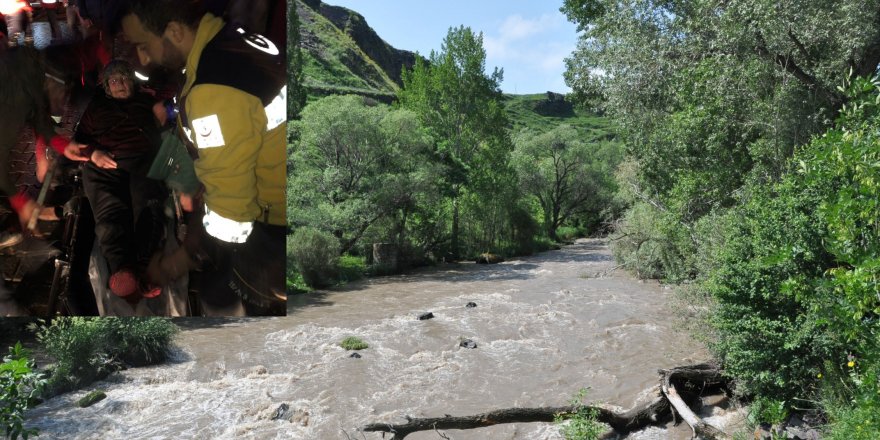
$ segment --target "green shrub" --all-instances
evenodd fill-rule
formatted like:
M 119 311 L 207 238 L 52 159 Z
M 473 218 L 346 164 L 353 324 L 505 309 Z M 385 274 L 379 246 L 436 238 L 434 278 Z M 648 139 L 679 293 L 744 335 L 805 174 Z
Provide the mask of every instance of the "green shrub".
M 170 320 L 161 318 L 127 318 L 107 317 L 103 318 L 63 317 L 54 319 L 51 325 L 38 328 L 37 339 L 44 347 L 47 354 L 56 361 L 49 382 L 50 394 L 71 390 L 89 383 L 118 368 L 122 364 L 141 366 L 160 362 L 165 359 L 167 351 L 178 329 Z
M 340 346 L 346 350 L 360 350 L 368 348 L 368 344 L 361 340 L 359 337 L 349 336 L 344 339 L 340 342 Z
M 799 398 L 811 398 L 816 389 L 815 377 L 824 359 L 843 349 L 843 344 L 814 313 L 821 300 L 821 292 L 816 283 L 831 262 L 822 245 L 821 228 L 824 223 L 815 212 L 817 190 L 803 187 L 790 180 L 770 188 L 756 190 L 744 205 L 730 213 L 731 218 L 718 221 L 724 227 L 724 244 L 716 249 L 714 259 L 718 264 L 707 276 L 702 287 L 715 298 L 716 305 L 709 320 L 719 336 L 711 348 L 723 362 L 726 373 L 737 379 L 739 392 L 789 401 Z
M 587 406 L 583 402 L 588 390 L 585 388 L 580 390 L 577 394 L 571 401 L 571 405 L 575 407 L 575 412 L 568 414 L 557 414 L 554 419 L 554 423 L 561 424 L 568 419 L 568 423 L 561 426 L 560 431 L 565 440 L 597 440 L 608 429 L 607 426 L 598 421 L 598 410 Z
M 811 402 L 824 395 L 826 411 L 838 419 L 833 431 L 840 433 L 866 425 L 864 415 L 877 409 L 876 369 L 851 374 L 849 361 L 839 362 L 842 355 L 850 356 L 855 365 L 876 365 L 880 357 L 877 338 L 880 331 L 880 215 L 877 198 L 880 189 L 880 137 L 880 80 L 857 79 L 847 91 L 848 101 L 833 129 L 814 139 L 793 157 L 790 171 L 774 185 L 752 185 L 743 189 L 744 204 L 732 210 L 724 224 L 722 245 L 713 247 L 712 267 L 703 285 L 717 303 L 710 319 L 719 336 L 712 348 L 723 362 L 726 373 L 737 379 L 741 391 L 788 402 Z
M 515 205 L 509 209 L 509 219 L 512 232 L 511 242 L 512 246 L 511 253 L 515 255 L 532 255 L 533 253 L 543 251 L 543 244 L 539 242 L 539 236 L 540 226 L 526 207 Z
M 337 267 L 338 275 L 337 277 L 340 282 L 348 282 L 357 280 L 363 278 L 368 271 L 365 257 L 349 255 L 346 254 L 341 256 L 338 261 Z
M 772 425 L 778 425 L 785 421 L 788 416 L 788 409 L 785 401 L 777 400 L 762 397 L 755 400 L 750 407 L 749 420 L 750 424 L 755 425 L 762 423 L 768 423 Z
M 298 229 L 293 235 L 288 237 L 288 245 L 289 259 L 308 287 L 324 287 L 332 284 L 337 274 L 337 264 L 339 260 L 339 244 L 337 239 L 330 234 L 313 228 L 306 227 Z
M 823 403 L 830 419 L 825 437 L 831 440 L 872 440 L 880 438 L 880 379 L 880 366 L 877 362 L 880 354 L 880 347 L 876 347 L 872 356 L 866 359 L 851 358 L 842 366 L 829 366 L 828 371 L 845 370 L 840 372 L 841 377 L 834 373 L 829 374 L 823 384 L 823 391 L 831 391 Z M 839 393 L 842 382 L 852 384 L 847 393 Z
M 37 429 L 25 429 L 23 425 L 25 411 L 34 404 L 37 397 L 45 384 L 42 374 L 35 372 L 34 363 L 28 351 L 22 348 L 19 342 L 14 347 L 10 347 L 8 355 L 3 358 L 3 362 L 0 366 L 0 426 L 7 438 L 15 439 L 20 436 L 25 439 L 37 435 Z
M 695 275 L 692 256 L 696 252 L 691 227 L 683 226 L 677 218 L 646 203 L 638 202 L 628 210 L 611 239 L 611 248 L 616 260 L 631 270 L 635 271 L 637 276 L 641 278 L 667 279 L 671 281 L 679 281 L 691 278 Z
M 578 238 L 586 236 L 586 232 L 580 228 L 568 226 L 562 226 L 557 229 L 556 233 L 558 238 L 563 241 L 572 241 Z

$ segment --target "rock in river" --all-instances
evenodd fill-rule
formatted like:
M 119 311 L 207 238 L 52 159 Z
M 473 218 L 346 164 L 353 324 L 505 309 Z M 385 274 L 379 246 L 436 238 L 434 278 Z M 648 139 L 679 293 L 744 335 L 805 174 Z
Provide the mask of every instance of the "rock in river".
M 459 345 L 462 347 L 472 349 L 478 348 L 476 342 L 470 339 L 465 339 L 461 341 Z

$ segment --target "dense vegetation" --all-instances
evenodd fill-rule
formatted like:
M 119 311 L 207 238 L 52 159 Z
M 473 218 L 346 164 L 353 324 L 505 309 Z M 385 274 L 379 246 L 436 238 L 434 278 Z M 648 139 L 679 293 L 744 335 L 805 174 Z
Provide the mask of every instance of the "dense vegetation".
M 9 353 L 0 364 L 0 429 L 7 438 L 26 438 L 37 434 L 37 429 L 24 428 L 24 412 L 45 398 L 86 386 L 114 371 L 131 366 L 143 366 L 158 363 L 165 359 L 173 338 L 179 329 L 170 320 L 161 318 L 122 318 L 58 317 L 49 324 L 39 325 L 33 321 L 27 325 L 28 333 L 35 333 L 41 353 L 49 357 L 52 363 L 37 369 L 31 354 L 18 343 L 9 349 Z M 17 328 L 16 333 L 23 335 L 23 322 L 11 322 L 3 328 Z
M 0 364 L 0 427 L 3 431 L 3 436 L 14 440 L 20 437 L 24 439 L 37 434 L 37 430 L 25 428 L 23 424 L 25 411 L 34 404 L 45 383 L 45 379 L 37 371 L 28 351 L 23 348 L 18 342 L 15 346 L 9 348 L 9 352 Z
M 553 241 L 596 232 L 621 210 L 612 209 L 616 182 L 610 177 L 623 154 L 607 121 L 572 107 L 561 95 L 504 96 L 498 88 L 504 73 L 497 69 L 487 75 L 482 37 L 465 27 L 451 28 L 439 52 L 432 52 L 427 59 L 416 57 L 413 69 L 402 71 L 402 85 L 392 106 L 362 95 L 334 95 L 311 100 L 292 127 L 297 136 L 290 146 L 291 171 L 288 188 L 289 221 L 294 231 L 288 247 L 291 260 L 288 283 L 295 288 L 322 286 L 353 277 L 351 272 L 381 273 L 442 260 L 472 259 L 485 251 L 503 255 L 527 254 L 550 247 Z M 389 243 L 397 250 L 397 267 L 369 266 L 373 243 Z
M 690 299 L 708 305 L 705 321 L 710 345 L 742 394 L 755 397 L 765 411 L 764 420 L 781 418 L 779 414 L 797 408 L 822 408 L 829 417 L 828 435 L 833 438 L 880 438 L 880 390 L 877 377 L 880 352 L 880 242 L 877 235 L 880 144 L 877 135 L 879 90 L 874 79 L 880 57 L 880 4 L 876 1 L 662 1 L 566 0 L 562 9 L 583 32 L 576 52 L 568 60 L 566 78 L 582 105 L 600 109 L 619 123 L 628 158 L 618 169 L 619 198 L 629 206 L 616 232 L 614 255 L 642 276 L 685 282 Z
M 37 332 L 37 338 L 46 354 L 54 360 L 47 386 L 47 394 L 52 395 L 72 390 L 90 383 L 124 366 L 144 366 L 164 361 L 172 340 L 178 329 L 170 320 L 159 318 L 128 318 L 106 317 L 100 318 L 78 317 L 62 317 L 56 319 L 49 325 L 40 327 Z

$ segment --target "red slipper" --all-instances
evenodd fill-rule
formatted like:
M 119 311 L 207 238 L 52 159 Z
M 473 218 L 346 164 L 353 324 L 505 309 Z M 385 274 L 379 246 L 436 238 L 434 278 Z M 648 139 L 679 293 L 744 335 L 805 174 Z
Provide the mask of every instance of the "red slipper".
M 145 283 L 141 288 L 141 294 L 143 298 L 154 298 L 160 295 L 162 291 L 162 287 L 151 283 Z
M 111 275 L 108 285 L 113 294 L 123 298 L 127 298 L 136 293 L 138 289 L 137 283 L 137 279 L 132 271 L 128 269 L 121 269 Z

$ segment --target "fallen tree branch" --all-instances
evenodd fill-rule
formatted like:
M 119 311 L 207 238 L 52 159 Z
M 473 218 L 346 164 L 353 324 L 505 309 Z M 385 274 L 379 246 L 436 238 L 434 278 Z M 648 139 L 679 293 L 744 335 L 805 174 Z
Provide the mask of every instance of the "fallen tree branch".
M 717 382 L 721 380 L 720 371 L 715 367 L 706 363 L 691 367 L 682 367 L 670 370 L 660 370 L 661 378 L 661 386 L 663 393 L 676 411 L 691 428 L 695 438 L 699 436 L 708 440 L 728 440 L 732 438 L 720 430 L 704 422 L 697 416 L 693 412 L 682 399 L 675 387 L 671 382 L 673 378 L 693 381 L 700 380 L 707 384 L 713 380 Z
M 672 380 L 697 383 L 703 386 L 715 385 L 724 382 L 716 365 L 700 364 L 659 371 L 661 384 L 648 392 L 652 397 L 649 401 L 637 404 L 627 411 L 619 412 L 603 405 L 596 405 L 585 407 L 596 411 L 598 421 L 607 424 L 618 433 L 625 434 L 655 424 L 665 423 L 672 415 L 670 409 L 674 407 L 678 413 L 691 426 L 695 433 L 710 439 L 726 440 L 730 437 L 710 425 L 704 423 L 689 409 L 672 384 Z M 479 428 L 508 423 L 554 422 L 559 414 L 563 416 L 574 414 L 581 406 L 564 406 L 560 407 L 516 408 L 502 409 L 469 416 L 450 416 L 427 418 L 416 418 L 406 417 L 407 422 L 399 424 L 371 423 L 358 429 L 363 432 L 385 432 L 394 434 L 391 440 L 402 440 L 411 433 L 420 431 Z
M 575 406 L 563 406 L 561 407 L 517 408 L 503 409 L 469 416 L 428 418 L 409 418 L 407 423 L 399 424 L 375 423 L 364 426 L 359 430 L 367 432 L 387 432 L 395 434 L 391 440 L 402 440 L 412 432 L 443 429 L 471 429 L 509 423 L 553 422 L 558 415 L 574 414 L 580 407 Z M 656 389 L 654 398 L 650 402 L 636 406 L 626 412 L 617 412 L 603 406 L 586 407 L 597 410 L 597 420 L 607 424 L 618 432 L 629 432 L 659 421 L 664 418 L 664 414 L 668 414 L 669 403 Z

